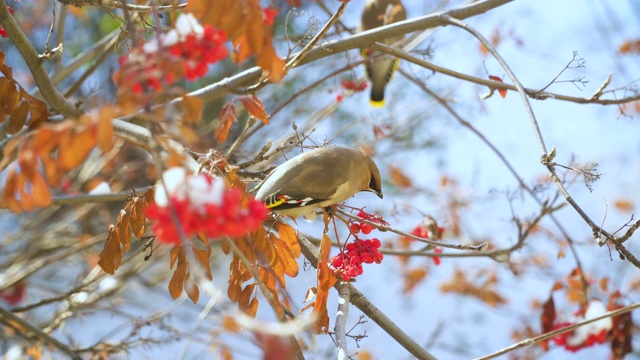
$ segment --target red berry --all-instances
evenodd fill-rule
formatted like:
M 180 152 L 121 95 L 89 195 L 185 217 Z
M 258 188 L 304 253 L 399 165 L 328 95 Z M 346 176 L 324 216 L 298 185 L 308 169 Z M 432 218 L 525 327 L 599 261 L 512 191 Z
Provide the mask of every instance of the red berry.
M 356 224 L 357 223 L 352 223 L 350 226 L 350 232 L 355 235 L 356 233 L 357 235 L 360 231 L 360 225 Z
M 368 224 L 362 224 L 360 227 L 363 234 L 367 234 L 371 233 L 371 232 L 374 228 L 374 227 Z

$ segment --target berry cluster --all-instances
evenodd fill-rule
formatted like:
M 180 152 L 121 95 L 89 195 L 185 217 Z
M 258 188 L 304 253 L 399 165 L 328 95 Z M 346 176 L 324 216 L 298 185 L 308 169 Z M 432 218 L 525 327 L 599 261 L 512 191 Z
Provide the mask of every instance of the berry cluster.
M 572 352 L 576 352 L 582 349 L 593 346 L 597 344 L 602 344 L 608 341 L 610 331 L 613 327 L 613 322 L 612 318 L 605 318 L 600 320 L 577 328 L 572 331 L 566 332 L 554 337 L 553 340 L 556 344 L 563 347 L 567 350 Z M 578 311 L 575 315 L 575 323 L 601 316 L 607 312 L 606 306 L 600 300 L 590 300 L 585 309 Z M 553 325 L 555 330 L 564 328 L 574 324 L 570 322 L 560 322 Z
M 383 259 L 383 255 L 379 250 L 381 244 L 380 240 L 376 238 L 370 239 L 360 239 L 358 235 L 360 233 L 367 235 L 377 227 L 363 222 L 357 221 L 351 221 L 349 226 L 350 232 L 354 239 L 352 242 L 348 242 L 339 254 L 330 259 L 330 263 L 335 271 L 344 281 L 348 281 L 363 273 L 362 264 L 380 263 Z M 382 218 L 373 214 L 368 214 L 363 211 L 359 211 L 357 215 L 358 217 L 383 226 L 388 226 L 388 223 Z
M 5 29 L 1 27 L 0 28 L 0 36 L 3 37 L 7 37 L 8 35 Z M 10 14 L 12 15 L 14 14 L 14 10 L 9 6 L 7 6 L 7 8 Z
M 362 274 L 363 272 L 362 264 L 381 263 L 384 255 L 378 251 L 381 244 L 380 240 L 376 238 L 364 240 L 356 239 L 352 242 L 345 245 L 344 251 L 331 259 L 330 262 L 333 267 L 335 272 L 339 274 L 344 281 L 348 281 Z
M 129 54 L 122 56 L 119 60 L 122 69 L 113 77 L 120 86 L 130 88 L 133 93 L 141 93 L 145 88 L 149 91 L 158 91 L 162 89 L 164 83 L 169 86 L 177 79 L 183 77 L 190 81 L 196 80 L 206 75 L 209 65 L 217 62 L 227 57 L 228 49 L 224 46 L 227 36 L 223 31 L 214 28 L 209 25 L 202 26 L 191 14 L 181 14 L 176 21 L 175 27 L 158 38 L 147 42 L 140 47 L 132 50 Z
M 410 233 L 411 235 L 422 238 L 426 239 L 430 239 L 432 237 L 436 240 L 440 240 L 445 229 L 442 227 L 437 227 L 435 223 L 436 222 L 426 221 L 421 224 L 415 227 Z M 441 261 L 441 257 L 433 256 L 432 259 L 435 265 L 440 265 Z M 433 251 L 435 253 L 442 253 L 442 248 L 436 246 Z M 404 239 L 407 243 L 412 242 L 414 239 L 405 236 Z
M 222 179 L 203 174 L 195 176 L 188 176 L 183 168 L 171 168 L 163 176 L 163 183 L 169 196 L 168 200 L 163 188 L 158 188 L 155 193 L 155 203 L 148 206 L 146 215 L 148 219 L 152 221 L 152 229 L 160 242 L 171 244 L 180 244 L 180 238 L 176 225 L 171 216 L 170 202 L 176 213 L 182 232 L 187 236 L 202 233 L 206 234 L 209 238 L 217 238 L 222 236 L 237 237 L 258 229 L 267 215 L 267 210 L 262 202 L 257 201 L 238 188 L 226 188 Z

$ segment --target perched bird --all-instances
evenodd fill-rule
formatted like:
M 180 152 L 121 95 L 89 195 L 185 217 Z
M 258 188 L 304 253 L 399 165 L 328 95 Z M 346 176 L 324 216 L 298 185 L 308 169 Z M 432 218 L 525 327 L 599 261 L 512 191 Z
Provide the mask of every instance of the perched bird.
M 270 210 L 280 215 L 295 217 L 302 214 L 308 219 L 313 219 L 316 209 L 343 202 L 360 191 L 370 191 L 382 198 L 380 170 L 370 157 L 360 150 L 334 146 L 314 149 L 298 155 L 285 162 L 270 173 L 261 185 L 256 195 L 257 199 L 263 201 Z
M 367 0 L 364 9 L 359 27 L 359 31 L 365 31 L 407 19 L 406 11 L 400 0 Z M 395 58 L 385 58 L 378 61 L 370 61 L 365 64 L 367 76 L 371 82 L 371 89 L 370 102 L 373 107 L 382 107 L 384 104 L 384 94 L 385 88 L 398 66 L 399 59 Z M 365 59 L 379 54 L 368 49 L 362 49 L 362 57 Z M 387 45 L 392 45 L 402 39 L 402 36 L 385 39 L 383 43 Z

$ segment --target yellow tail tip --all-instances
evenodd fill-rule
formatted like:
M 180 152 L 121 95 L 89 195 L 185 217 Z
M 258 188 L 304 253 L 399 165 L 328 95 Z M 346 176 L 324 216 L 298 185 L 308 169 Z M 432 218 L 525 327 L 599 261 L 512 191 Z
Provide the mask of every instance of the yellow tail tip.
M 382 100 L 370 100 L 370 105 L 375 108 L 379 108 L 383 107 L 385 103 L 384 99 Z

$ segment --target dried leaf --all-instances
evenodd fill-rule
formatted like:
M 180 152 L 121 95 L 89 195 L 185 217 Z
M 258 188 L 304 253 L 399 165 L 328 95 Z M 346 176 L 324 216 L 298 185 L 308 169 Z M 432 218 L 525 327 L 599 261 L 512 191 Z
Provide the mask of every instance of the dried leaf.
M 217 141 L 221 143 L 226 141 L 231 127 L 233 123 L 237 122 L 237 114 L 235 106 L 232 102 L 227 102 L 222 108 L 219 117 L 219 122 L 214 133 L 214 137 Z
M 189 273 L 187 271 L 186 277 L 184 283 L 184 289 L 186 292 L 190 300 L 195 304 L 198 302 L 199 298 L 199 289 L 196 283 L 192 281 L 192 280 Z
M 112 121 L 116 116 L 116 112 L 112 108 L 108 106 L 104 106 L 100 111 L 97 123 L 97 144 L 103 153 L 106 153 L 112 149 L 113 145 L 113 140 L 114 132 L 113 128 Z
M 184 109 L 183 121 L 188 124 L 197 124 L 201 121 L 202 117 L 204 102 L 200 97 L 194 96 L 189 96 L 185 95 L 182 99 L 182 102 Z
M 328 262 L 331 249 L 331 239 L 325 234 L 323 234 L 320 247 L 320 253 L 317 272 L 318 276 L 317 283 L 317 289 L 316 300 L 313 307 L 313 312 L 316 316 L 315 329 L 316 333 L 327 333 L 329 330 L 329 318 L 327 308 L 328 295 L 331 288 L 338 280 L 328 266 Z
M 5 77 L 0 77 L 0 120 L 13 113 L 16 108 L 17 108 L 21 98 L 18 90 L 15 83 L 11 80 Z
M 296 232 L 291 226 L 285 223 L 281 222 L 277 222 L 275 227 L 278 233 L 279 237 L 287 246 L 291 253 L 293 257 L 297 259 L 301 253 L 301 249 Z
M 181 296 L 184 287 L 185 281 L 187 274 L 187 262 L 182 262 L 184 263 L 179 263 L 171 278 L 169 282 L 168 289 L 170 294 L 174 300 Z
M 640 53 L 640 39 L 635 39 L 631 40 L 628 40 L 622 43 L 619 48 L 619 52 L 622 53 Z
M 392 165 L 389 165 L 389 175 L 392 182 L 397 186 L 401 188 L 408 188 L 412 186 L 412 182 L 410 178 L 406 175 L 404 173 L 400 168 Z
M 16 110 L 12 112 L 9 118 L 8 123 L 4 131 L 8 134 L 14 134 L 18 132 L 23 127 L 26 122 L 27 116 L 29 112 L 30 108 L 30 104 L 23 100 Z
M 629 213 L 633 212 L 634 206 L 632 202 L 626 199 L 617 199 L 614 203 L 614 207 L 618 210 L 624 212 Z
M 114 225 L 110 225 L 107 240 L 106 240 L 102 251 L 99 256 L 100 260 L 98 261 L 98 265 L 107 273 L 113 275 L 118 268 L 121 262 L 122 258 L 122 252 L 120 244 L 120 241 L 117 237 L 117 233 L 115 229 Z
M 406 295 L 411 294 L 417 285 L 423 281 L 426 278 L 427 272 L 426 268 L 422 267 L 421 268 L 417 268 L 410 270 L 403 271 L 405 274 L 403 278 L 404 282 L 403 293 Z
M 549 296 L 549 298 L 542 306 L 542 312 L 540 320 L 541 322 L 541 331 L 543 334 L 554 330 L 554 324 L 556 317 L 555 304 L 552 296 Z M 541 341 L 540 345 L 545 352 L 549 350 L 548 340 L 546 340 L 542 342 Z
M 31 180 L 32 182 L 32 189 L 34 200 L 36 204 L 40 208 L 44 208 L 50 206 L 52 203 L 52 198 L 51 193 L 49 187 L 46 183 L 41 173 L 35 172 Z
M 445 293 L 449 292 L 474 297 L 484 302 L 488 305 L 492 307 L 504 304 L 507 302 L 505 298 L 498 294 L 495 290 L 491 289 L 496 282 L 494 278 L 490 278 L 480 285 L 476 285 L 477 280 L 469 281 L 466 275 L 461 270 L 456 269 L 453 277 L 448 281 L 440 286 L 440 290 Z
M 298 263 L 288 247 L 283 240 L 275 236 L 271 237 L 271 238 L 275 247 L 277 251 L 276 253 L 279 258 L 279 262 L 283 267 L 284 274 L 292 278 L 298 275 L 299 268 Z
M 239 99 L 247 111 L 251 116 L 260 120 L 265 124 L 269 124 L 269 117 L 266 112 L 263 104 L 257 96 L 253 95 L 249 95 L 247 96 L 240 96 Z
M 498 88 L 500 89 L 497 89 L 499 93 L 502 98 L 505 98 L 507 95 L 508 90 L 503 88 Z M 489 75 L 489 79 L 497 82 L 504 83 L 504 82 L 501 78 L 497 76 Z
M 60 140 L 59 144 L 58 163 L 59 168 L 63 171 L 67 171 L 75 168 L 88 156 L 90 151 L 96 146 L 97 137 L 94 129 L 88 126 L 71 134 L 65 139 L 67 141 Z

